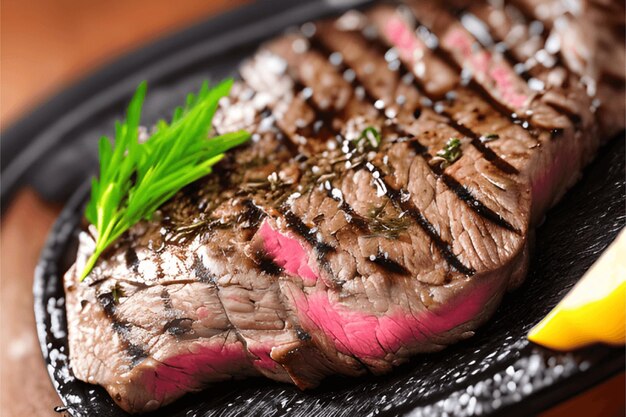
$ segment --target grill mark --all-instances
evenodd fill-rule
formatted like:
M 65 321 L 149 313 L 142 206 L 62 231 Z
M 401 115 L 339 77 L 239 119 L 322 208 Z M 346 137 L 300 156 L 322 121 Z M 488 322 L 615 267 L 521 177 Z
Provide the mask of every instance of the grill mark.
M 97 296 L 97 298 L 104 310 L 106 314 L 109 318 L 113 318 L 116 312 L 115 301 L 111 292 L 107 293 L 104 293 Z
M 467 137 L 471 140 L 471 144 L 481 153 L 483 157 L 501 171 L 510 175 L 516 175 L 520 173 L 516 168 L 503 159 L 490 148 L 480 141 L 480 135 L 464 125 L 459 123 L 448 113 L 439 108 L 437 108 L 433 105 L 429 105 L 429 108 L 445 118 L 446 124 L 458 132 Z M 421 91 L 432 103 L 433 98 L 428 96 L 422 88 Z M 419 87 L 419 82 L 414 76 L 413 81 L 414 85 Z M 403 62 L 402 67 L 403 71 L 408 71 Z M 515 123 L 519 121 L 518 119 Z
M 293 155 L 299 154 L 299 150 L 297 145 L 293 141 L 289 140 L 289 137 L 284 131 L 277 123 L 277 117 L 273 113 L 273 109 L 267 104 L 259 113 L 260 121 L 259 123 L 268 118 L 272 116 L 272 123 L 271 127 L 273 128 L 276 134 L 276 138 L 285 144 L 286 149 Z M 253 90 L 256 96 L 257 92 Z
M 317 262 L 321 267 L 329 275 L 331 282 L 334 282 L 334 273 L 327 258 L 328 254 L 337 251 L 334 247 L 318 239 L 310 228 L 296 215 L 289 209 L 280 210 L 286 221 L 287 227 L 301 237 L 314 248 Z
M 321 119 L 325 126 L 332 130 L 337 135 L 341 134 L 332 127 L 332 119 L 339 113 L 328 112 L 321 110 L 309 96 L 306 103 L 316 112 L 316 119 Z M 360 216 L 353 224 L 362 231 L 369 232 L 369 226 L 363 217 L 358 215 L 349 204 L 342 200 L 340 203 L 339 208 L 347 214 L 351 216 Z M 301 220 L 296 217 L 291 225 L 288 218 L 288 226 L 295 227 L 295 231 L 302 236 L 313 246 L 317 245 L 317 240 L 310 240 L 310 230 L 307 232 L 306 226 Z M 312 45 L 312 49 L 314 49 L 326 51 L 326 57 L 331 53 L 317 38 L 314 37 L 309 39 Z M 377 100 L 371 94 L 369 90 L 363 87 L 362 90 L 368 102 L 372 103 Z M 301 92 L 305 87 L 300 81 L 296 80 L 296 89 Z M 390 127 L 396 131 L 400 130 L 400 126 L 394 125 Z M 331 190 L 327 189 L 328 196 L 335 199 L 332 195 Z M 348 69 L 342 63 L 343 70 Z M 397 132 L 401 135 L 405 135 L 405 132 Z M 350 84 L 355 87 L 355 80 Z M 325 254 L 323 254 L 321 259 L 325 258 Z M 318 255 L 318 260 L 321 258 Z
M 463 201 L 475 212 L 484 218 L 501 227 L 517 234 L 522 233 L 507 221 L 499 214 L 495 212 L 486 206 L 480 201 L 474 197 L 468 189 L 454 178 L 444 173 L 442 177 L 444 183 Z
M 480 201 L 464 186 L 452 177 L 444 173 L 439 166 L 428 164 L 435 177 L 442 179 L 451 191 L 472 210 L 484 218 L 499 226 L 516 233 L 520 232 L 501 216 L 486 206 Z M 486 146 L 480 141 L 479 136 L 466 127 L 455 122 L 450 115 L 444 112 L 438 112 L 446 117 L 453 128 L 471 139 L 473 146 L 482 153 L 485 159 L 493 164 L 502 171 L 508 174 L 518 174 L 519 172 L 512 166 L 502 159 L 490 148 Z M 406 136 L 410 138 L 409 142 L 416 152 L 423 157 L 427 162 L 431 160 L 432 156 L 428 151 L 427 147 L 422 144 L 412 135 L 407 134 L 401 127 L 394 123 L 391 126 L 399 136 Z M 314 36 L 311 40 L 311 46 L 329 58 L 331 52 L 327 46 L 318 38 Z M 358 83 L 358 74 L 352 83 L 354 88 L 356 83 L 365 91 L 365 96 L 372 105 L 377 100 L 363 83 Z M 340 67 L 342 72 L 348 69 L 346 64 L 341 63 L 338 67 Z M 379 113 L 385 118 L 383 109 L 378 109 Z
M 163 331 L 175 336 L 180 336 L 190 332 L 193 330 L 192 327 L 193 319 L 184 317 L 182 318 L 177 318 L 169 321 L 163 326 Z
M 315 249 L 318 254 L 318 258 L 325 258 L 327 254 L 335 251 L 335 248 L 325 242 L 318 240 L 310 228 L 296 215 L 290 210 L 286 210 L 283 214 L 287 222 L 287 226 L 293 231 L 300 236 Z
M 242 205 L 247 209 L 238 216 L 237 222 L 240 223 L 245 222 L 249 222 L 250 227 L 256 229 L 258 228 L 262 220 L 266 217 L 266 213 L 264 212 L 257 206 L 254 203 L 251 199 L 247 199 L 242 202 Z
M 284 211 L 284 205 L 277 209 L 283 215 L 287 222 L 287 226 L 297 234 L 302 237 L 315 249 L 319 265 L 332 277 L 333 272 L 326 258 L 328 253 L 335 251 L 335 248 L 321 241 L 318 241 L 313 235 L 312 231 L 302 220 L 289 210 Z M 265 269 L 271 275 L 279 275 L 283 273 L 284 269 L 278 265 L 263 251 L 258 251 L 255 256 L 262 262 L 259 266 L 261 270 Z M 310 342 L 312 339 L 311 335 L 301 327 L 296 316 L 287 314 L 282 319 L 286 324 L 288 321 L 294 323 L 294 327 L 297 339 L 304 343 Z M 238 338 L 243 345 L 250 356 L 256 358 L 254 354 L 248 350 L 246 341 L 237 328 L 233 324 L 225 309 L 222 301 L 219 295 L 219 286 L 216 286 L 218 299 L 229 323 L 233 328 Z M 282 291 L 279 291 L 278 301 L 283 308 L 285 313 L 290 310 L 284 302 Z M 352 356 L 363 368 L 368 369 L 359 358 Z M 288 136 L 277 125 L 276 127 L 286 137 Z M 323 354 L 315 342 L 313 342 L 318 350 Z M 254 367 L 253 359 L 250 364 Z M 276 363 L 280 364 L 281 362 L 277 360 Z
M 435 177 L 442 180 L 451 191 L 473 211 L 498 226 L 515 233 L 519 234 L 522 233 L 499 214 L 486 206 L 479 199 L 475 197 L 467 187 L 448 174 L 446 174 L 440 165 L 430 163 L 432 156 L 427 151 L 426 147 L 419 142 L 414 136 L 410 136 L 407 142 L 413 149 L 415 153 L 420 155 L 427 161 L 430 168 Z
M 400 207 L 403 211 L 407 211 L 416 222 L 426 233 L 431 239 L 442 255 L 448 264 L 463 274 L 470 276 L 475 273 L 475 269 L 466 267 L 456 256 L 452 251 L 449 244 L 442 239 L 434 227 L 412 203 L 403 203 L 399 191 L 392 188 L 384 181 L 382 172 L 378 169 L 381 175 L 380 181 L 382 181 L 386 189 L 386 194 L 396 207 Z M 320 243 L 312 234 L 310 229 L 296 216 L 289 211 L 284 214 L 287 221 L 288 226 L 315 247 Z M 318 252 L 318 260 L 325 259 L 325 252 Z
M 403 210 L 409 212 L 411 216 L 426 233 L 431 239 L 435 245 L 442 254 L 447 263 L 460 272 L 466 275 L 472 275 L 476 272 L 473 268 L 467 267 L 456 257 L 452 251 L 449 244 L 443 240 L 434 227 L 413 204 L 409 206 L 401 201 L 400 195 L 399 191 L 389 187 L 387 183 L 383 182 L 388 197 L 396 206 L 403 207 Z M 326 257 L 329 246 L 323 242 L 319 242 L 312 234 L 310 228 L 303 223 L 301 219 L 288 210 L 283 213 L 287 222 L 287 226 L 303 238 L 316 249 L 317 256 L 318 260 L 326 270 L 330 270 Z M 316 117 L 321 119 L 325 125 L 332 124 L 332 120 L 337 113 L 326 112 L 321 110 L 311 98 L 307 97 L 307 103 L 316 113 Z M 312 47 L 325 48 L 321 50 L 329 51 L 315 36 L 311 40 Z M 303 91 L 306 87 L 298 80 L 294 80 L 294 87 L 299 92 Z M 366 98 L 370 101 L 375 100 L 370 91 L 363 86 L 363 90 Z M 481 210 L 479 214 L 485 214 L 486 210 Z M 465 197 L 462 201 L 468 201 L 466 192 Z M 398 125 L 394 129 L 401 129 Z
M 566 116 L 577 130 L 582 126 L 582 119 L 580 115 L 574 112 L 567 108 L 562 106 L 557 103 L 547 103 L 547 105 L 554 109 L 559 113 Z
M 132 245 L 128 245 L 128 247 L 125 253 L 125 260 L 127 267 L 133 271 L 135 273 L 139 272 L 138 271 L 139 260 L 136 252 L 133 246 Z
M 335 251 L 335 248 L 323 242 L 317 240 L 312 231 L 301 219 L 289 210 L 281 206 L 276 209 L 283 215 L 287 222 L 287 226 L 297 234 L 302 237 L 315 249 L 318 263 L 332 278 L 333 272 L 326 258 L 327 254 Z M 232 322 L 225 308 L 220 295 L 220 288 L 211 275 L 211 281 L 216 287 L 216 295 L 228 322 L 239 340 L 247 351 L 251 366 L 255 367 L 252 358 L 257 358 L 254 354 L 248 350 L 246 339 L 241 334 L 238 329 Z M 262 264 L 259 268 L 268 268 L 271 275 L 281 275 L 284 269 L 278 265 L 270 258 L 262 252 L 258 252 L 257 256 L 261 258 Z M 291 318 L 296 320 L 294 328 L 298 339 L 303 342 L 308 342 L 312 340 L 311 335 L 300 326 L 297 321 L 297 317 L 289 315 Z M 194 262 L 194 270 L 201 269 L 201 276 L 210 276 L 209 271 L 203 266 L 197 256 Z M 289 310 L 283 299 L 282 292 L 279 292 L 281 296 L 278 299 L 285 312 Z M 267 215 L 257 207 L 250 199 L 248 202 L 265 217 Z M 358 357 L 353 357 L 365 370 L 367 368 Z M 274 126 L 282 132 L 285 137 L 287 136 L 278 126 Z M 287 322 L 287 316 L 283 320 Z
M 505 173 L 513 175 L 519 174 L 518 170 L 496 154 L 492 149 L 480 141 L 480 136 L 466 126 L 455 121 L 453 119 L 447 112 L 441 110 L 437 112 L 447 119 L 449 125 L 457 131 L 470 139 L 473 146 L 482 154 L 485 159 L 494 165 L 500 170 Z
M 386 189 L 386 195 L 397 207 L 401 207 L 403 211 L 407 211 L 416 222 L 426 233 L 431 239 L 442 255 L 448 264 L 463 274 L 470 276 L 476 272 L 473 268 L 465 266 L 452 251 L 450 245 L 444 241 L 434 227 L 425 217 L 413 203 L 403 202 L 399 191 L 392 188 L 382 179 L 383 176 L 381 171 L 381 178 L 378 180 L 382 181 Z M 313 238 L 309 228 L 296 216 L 292 212 L 288 211 L 285 215 L 289 227 L 301 236 L 315 248 L 318 243 L 317 239 Z M 322 53 L 328 57 L 330 54 L 329 49 L 315 36 L 310 39 L 311 47 Z M 365 93 L 365 97 L 371 102 L 376 101 L 369 90 L 362 85 L 360 85 Z M 311 99 L 310 105 L 316 113 L 320 110 Z M 461 200 L 465 202 L 471 201 L 468 196 L 468 191 Z M 318 260 L 325 260 L 325 252 L 321 256 L 318 250 Z M 393 128 L 403 132 L 400 126 L 394 125 Z M 478 213 L 483 216 L 487 211 L 481 209 Z M 298 81 L 298 88 L 303 89 L 303 85 Z M 473 207 L 482 207 L 486 208 L 481 202 L 478 206 Z M 496 218 L 500 216 L 495 215 L 491 217 Z M 345 64 L 341 64 L 345 68 Z M 355 77 L 355 81 L 359 77 Z
M 491 222 L 505 229 L 515 233 L 519 234 L 522 233 L 499 214 L 486 206 L 472 194 L 470 190 L 465 186 L 459 182 L 453 177 L 445 173 L 443 169 L 438 165 L 429 163 L 432 157 L 425 149 L 425 147 L 412 135 L 406 143 L 413 149 L 415 153 L 420 155 L 428 162 L 432 172 L 435 176 L 443 181 L 449 189 L 455 193 L 459 199 L 465 203 L 470 209 Z
M 546 130 L 537 128 L 531 124 L 528 119 L 511 111 L 497 100 L 481 85 L 472 78 L 467 82 L 467 87 L 476 93 L 494 109 L 500 114 L 508 119 L 515 124 L 523 124 L 525 128 L 533 138 L 537 138 L 540 131 Z M 413 9 L 407 8 L 411 15 L 417 28 L 422 28 L 428 32 L 431 36 L 437 40 L 430 49 L 436 56 L 460 74 L 463 69 L 454 59 L 449 52 L 445 50 L 441 47 L 441 43 L 438 36 L 436 35 L 418 19 Z M 402 67 L 406 69 L 405 65 L 402 61 Z M 425 94 L 430 99 L 435 102 L 432 98 Z M 377 38 L 377 42 L 381 41 Z
M 332 195 L 332 189 L 327 189 L 327 196 L 339 202 L 339 209 L 345 213 L 350 219 L 346 219 L 348 223 L 353 225 L 361 231 L 365 232 L 369 232 L 370 230 L 369 224 L 366 219 L 354 210 L 352 206 L 343 199 L 338 199 Z
M 380 252 L 372 258 L 368 258 L 369 261 L 379 266 L 386 271 L 392 273 L 402 275 L 409 275 L 409 271 L 403 266 L 399 263 L 389 258 Z
M 327 258 L 328 254 L 335 251 L 334 247 L 316 238 L 309 227 L 296 215 L 287 207 L 281 206 L 276 208 L 284 217 L 287 223 L 287 227 L 303 238 L 314 248 L 318 264 L 332 277 L 334 274 Z M 306 102 L 316 114 L 316 118 L 321 114 L 325 113 L 317 105 L 311 97 L 306 98 Z M 299 80 L 292 77 L 296 93 L 301 93 L 305 87 Z M 251 200 L 247 200 L 243 203 L 248 206 L 254 213 L 257 210 L 262 213 L 263 217 L 266 216 Z M 346 214 L 350 215 L 355 211 L 346 203 L 338 208 L 347 210 Z M 282 269 L 272 261 L 270 260 L 275 266 L 264 263 L 263 266 L 268 267 L 270 272 L 276 271 L 276 267 Z M 334 113 L 330 112 L 326 112 L 325 125 L 331 121 Z M 274 122 L 274 127 L 286 138 L 289 136 Z M 263 112 L 273 113 L 273 107 L 266 107 Z M 207 271 L 202 264 L 199 276 L 203 276 L 203 270 Z M 211 280 L 215 285 L 215 281 L 212 276 Z M 358 227 L 359 221 L 354 224 Z M 259 222 L 262 217 L 259 216 Z
M 303 330 L 300 326 L 296 326 L 295 329 L 296 334 L 299 340 L 303 341 L 304 342 L 311 340 L 312 338 L 309 333 Z
M 522 64 L 519 60 L 514 57 L 510 48 L 500 39 L 495 36 L 491 30 L 488 24 L 477 16 L 463 8 L 453 8 L 452 12 L 455 14 L 463 26 L 478 42 L 482 47 L 493 53 L 496 44 L 500 44 L 505 46 L 499 52 L 503 55 L 509 64 L 514 68 L 518 64 Z M 524 65 L 524 70 L 516 73 L 520 76 L 527 82 L 532 78 L 533 74 Z M 476 33 L 471 24 L 467 23 L 466 17 L 474 20 L 481 25 L 482 33 Z
M 433 227 L 415 207 L 417 214 L 414 218 L 422 228 L 429 226 L 431 233 L 427 232 L 437 247 L 441 249 L 447 262 L 458 270 L 467 275 L 474 274 L 473 270 L 465 267 L 449 249 L 449 245 L 443 244 L 448 247 L 447 253 L 443 253 L 447 250 L 438 242 L 443 242 L 441 238 Z M 315 247 L 318 254 L 318 261 L 324 262 L 323 265 L 328 265 L 326 259 L 326 247 L 321 252 L 318 248 L 319 242 L 313 236 L 310 229 L 294 214 L 290 210 L 284 214 L 287 221 L 287 225 L 306 240 L 310 244 Z M 327 48 L 315 37 L 310 39 L 311 43 L 311 47 L 320 51 L 326 51 L 325 55 L 328 57 L 329 53 Z M 316 113 L 316 117 L 322 112 L 314 102 L 311 100 L 307 102 Z M 367 88 L 363 87 L 363 90 L 368 101 L 373 102 L 375 99 Z M 393 267 L 388 263 L 382 264 L 377 263 L 386 268 Z M 303 89 L 302 84 L 297 80 L 299 89 Z M 394 198 L 387 193 L 388 196 L 393 202 Z M 402 265 L 397 264 L 401 269 L 406 270 Z M 326 125 L 328 118 L 322 119 Z M 436 237 L 437 241 L 433 238 L 433 233 Z M 386 190 L 391 190 L 388 186 Z
M 384 175 L 377 166 L 376 168 L 380 174 L 380 180 L 385 186 L 387 195 L 394 205 L 410 215 L 431 239 L 448 264 L 455 268 L 458 271 L 468 276 L 472 276 L 476 272 L 474 268 L 468 267 L 463 264 L 453 252 L 449 244 L 443 240 L 435 228 L 425 217 L 410 199 L 404 202 L 400 191 L 392 187 L 384 178 Z
M 257 250 L 254 255 L 254 261 L 259 270 L 269 275 L 276 276 L 280 275 L 283 271 L 283 268 L 276 263 L 266 252 L 262 250 Z
M 323 126 L 327 128 L 333 136 L 340 134 L 332 129 L 332 120 L 340 114 L 333 111 L 324 111 L 319 108 L 310 95 L 306 100 L 306 102 L 315 113 L 316 117 L 314 124 L 319 120 L 321 121 Z M 364 231 L 369 231 L 369 225 L 367 221 L 353 209 L 349 203 L 342 199 L 340 199 L 338 208 L 346 214 L 351 220 L 347 222 L 354 226 L 359 230 Z M 298 80 L 294 80 L 294 87 L 298 93 L 307 88 Z M 332 188 L 327 190 L 327 195 L 331 198 L 336 199 L 332 194 Z M 282 134 L 287 138 L 287 134 L 279 127 L 275 126 L 279 131 Z M 250 204 L 260 211 L 249 199 L 243 204 Z M 267 110 L 271 112 L 272 111 L 269 107 Z
M 411 217 L 422 229 L 430 238 L 444 258 L 446 262 L 458 271 L 468 276 L 472 276 L 476 272 L 474 268 L 465 266 L 452 251 L 450 244 L 443 240 L 438 232 L 435 228 L 426 218 L 410 199 L 405 201 L 402 197 L 401 191 L 394 188 L 386 181 L 384 172 L 374 164 L 370 162 L 373 168 L 369 170 L 373 173 L 374 169 L 378 174 L 378 178 L 373 177 L 384 186 L 385 194 L 394 205 L 402 211 L 408 213 Z M 425 150 L 424 146 L 416 140 L 410 142 L 419 150 Z
M 412 135 L 407 138 L 405 142 L 413 150 L 415 154 L 420 155 L 429 162 L 432 158 L 426 147 L 413 136 Z M 437 175 L 443 171 L 439 165 L 432 165 L 428 164 L 433 172 L 433 174 Z
M 307 88 L 298 78 L 292 77 L 295 94 L 303 97 L 305 102 L 315 113 L 315 119 L 312 123 L 305 126 L 296 128 L 296 133 L 302 136 L 309 138 L 314 137 L 322 140 L 326 140 L 334 135 L 334 132 L 332 128 L 332 122 L 337 117 L 342 117 L 343 113 L 334 111 L 333 109 L 325 110 L 319 107 L 313 98 L 313 94 L 304 94 Z
M 462 9 L 459 9 L 454 12 L 459 18 L 460 22 L 477 41 L 482 46 L 493 54 L 493 46 L 497 43 L 506 45 L 503 40 L 496 37 L 492 32 L 488 24 L 473 14 Z M 535 69 L 539 67 L 536 65 L 530 69 L 526 68 L 525 64 L 516 59 L 511 52 L 510 48 L 506 47 L 501 52 L 510 65 L 514 68 L 518 65 L 524 65 L 524 70 L 520 72 L 515 71 L 515 73 L 522 77 L 527 83 L 534 75 L 538 75 Z M 582 119 L 580 115 L 564 107 L 560 106 L 556 103 L 544 103 L 548 106 L 552 108 L 559 113 L 566 116 L 575 127 L 578 128 L 582 125 Z M 468 16 L 481 24 L 486 33 L 484 35 L 489 36 L 489 41 L 487 42 L 479 36 L 471 29 L 471 25 L 466 24 L 463 19 L 464 16 Z M 572 74 L 570 70 L 562 65 L 559 52 L 555 57 L 555 63 L 551 68 L 559 67 L 565 69 L 568 74 Z M 546 37 L 540 34 L 542 39 L 545 45 Z M 542 68 L 547 69 L 543 64 L 539 63 Z M 523 24 L 528 26 L 527 20 Z
M 323 126 L 331 133 L 331 136 L 337 136 L 341 137 L 341 133 L 332 127 L 332 121 L 336 118 L 345 119 L 343 111 L 337 112 L 330 110 L 327 111 L 320 109 L 311 96 L 305 98 L 306 102 L 315 113 L 316 120 L 313 124 L 321 120 Z M 368 222 L 359 214 L 353 209 L 349 203 L 342 199 L 338 201 L 332 194 L 332 187 L 327 190 L 327 196 L 339 202 L 338 208 L 346 214 L 351 219 L 347 222 L 361 231 L 368 232 L 370 231 Z M 297 92 L 301 92 L 306 88 L 300 80 L 294 80 L 294 85 Z M 366 95 L 369 93 L 365 90 Z
M 439 109 L 434 105 L 436 98 L 428 94 L 418 77 L 412 76 L 412 85 L 422 96 L 427 98 L 431 102 L 426 105 L 437 113 L 444 116 L 448 125 L 460 133 L 470 138 L 473 146 L 491 163 L 503 172 L 509 174 L 518 174 L 519 171 L 495 153 L 492 149 L 485 145 L 480 140 L 480 135 L 465 126 L 458 123 L 448 114 Z M 330 53 L 329 49 L 315 35 L 311 40 L 311 45 L 328 57 Z M 372 42 L 376 48 L 383 51 L 389 49 L 382 41 L 379 37 L 367 41 Z M 399 74 L 401 78 L 407 74 L 412 73 L 403 61 L 400 62 Z M 364 85 L 359 83 L 365 92 L 366 99 L 373 103 L 377 100 Z M 417 108 L 413 113 L 417 113 L 416 120 L 421 115 L 421 111 Z M 347 69 L 347 66 L 343 62 L 338 66 L 343 70 Z M 511 119 L 511 113 L 507 110 L 505 111 L 507 118 Z M 353 81 L 352 85 L 357 82 L 358 76 L 356 76 Z M 378 110 L 384 117 L 384 111 L 379 109 Z M 363 36 L 361 33 L 355 32 L 357 36 Z M 515 119 L 515 123 L 519 123 L 520 119 Z M 401 128 L 395 124 L 395 128 Z
M 317 34 L 309 38 L 308 38 L 312 49 L 315 50 L 325 56 L 328 61 L 333 51 L 327 47 Z M 355 75 L 351 82 L 346 81 L 351 85 L 353 89 L 361 87 L 364 94 L 364 98 L 373 105 L 377 101 L 376 97 L 372 95 L 371 91 L 364 86 L 363 84 L 358 82 L 358 76 L 356 75 L 356 71 L 354 71 Z M 346 70 L 351 69 L 343 60 L 338 64 L 334 64 L 332 65 L 338 69 L 340 73 L 344 73 Z M 380 113 L 384 115 L 380 109 L 378 109 L 374 106 Z
M 140 364 L 143 360 L 147 358 L 147 353 L 141 347 L 136 345 L 129 342 L 126 349 L 128 353 L 131 357 L 131 366 L 134 367 Z
M 132 369 L 148 357 L 147 353 L 142 347 L 135 344 L 129 340 L 128 335 L 133 326 L 132 323 L 125 321 L 118 320 L 116 313 L 116 304 L 111 291 L 107 293 L 99 294 L 97 298 L 107 317 L 111 322 L 112 329 L 118 334 L 123 342 L 126 351 L 131 361 L 131 367 Z

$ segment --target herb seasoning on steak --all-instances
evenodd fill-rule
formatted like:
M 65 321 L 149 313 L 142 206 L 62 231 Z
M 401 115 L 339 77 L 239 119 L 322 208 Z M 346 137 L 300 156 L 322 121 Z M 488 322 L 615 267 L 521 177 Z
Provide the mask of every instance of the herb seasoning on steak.
M 595 2 L 581 2 L 583 10 L 563 11 L 570 2 L 519 0 L 502 8 L 491 3 L 455 1 L 445 7 L 436 1 L 424 0 L 349 12 L 338 19 L 305 24 L 302 31 L 270 41 L 241 66 L 241 78 L 214 118 L 216 134 L 243 129 L 253 134 L 252 143 L 227 155 L 216 168 L 216 174 L 187 187 L 161 208 L 155 220 L 138 223 L 103 256 L 83 283 L 77 277 L 94 247 L 90 236 L 83 232 L 76 263 L 65 275 L 71 366 L 78 379 L 104 386 L 122 409 L 135 413 L 153 410 L 216 381 L 262 376 L 306 389 L 316 387 L 326 375 L 383 374 L 418 353 L 436 351 L 468 337 L 493 314 L 505 292 L 521 284 L 527 270 L 531 232 L 546 212 L 576 180 L 603 141 L 624 128 L 624 78 L 623 45 L 616 35 L 624 21 L 605 20 L 607 11 Z

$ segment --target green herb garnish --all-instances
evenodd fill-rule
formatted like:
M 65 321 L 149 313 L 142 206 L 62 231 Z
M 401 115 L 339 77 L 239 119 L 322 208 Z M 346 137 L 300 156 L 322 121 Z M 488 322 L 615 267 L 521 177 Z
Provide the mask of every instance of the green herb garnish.
M 357 138 L 352 140 L 354 147 L 360 152 L 367 150 L 377 150 L 381 142 L 381 134 L 374 126 L 370 126 L 365 128 Z
M 248 140 L 250 136 L 246 131 L 240 131 L 209 138 L 211 123 L 220 99 L 229 94 L 233 81 L 229 79 L 210 89 L 205 81 L 197 95 L 189 94 L 186 105 L 175 110 L 170 123 L 159 121 L 152 136 L 144 143 L 138 143 L 141 110 L 146 91 L 146 82 L 141 82 L 127 109 L 126 120 L 122 123 L 116 123 L 115 140 L 113 145 L 107 137 L 101 137 L 99 144 L 100 178 L 92 180 L 91 197 L 85 212 L 86 219 L 98 230 L 95 251 L 88 260 L 81 274 L 81 281 L 89 274 L 99 257 L 112 243 L 137 222 L 143 219 L 149 220 L 157 209 L 181 189 L 211 172 L 211 167 L 224 156 L 224 152 Z
M 436 155 L 444 160 L 443 161 L 442 164 L 444 168 L 448 166 L 453 163 L 461 157 L 462 153 L 461 146 L 461 140 L 455 137 L 451 137 L 447 142 L 443 149 L 439 150 Z
M 380 206 L 374 206 L 368 211 L 369 223 L 369 229 L 373 233 L 367 237 L 381 237 L 397 239 L 401 234 L 407 230 L 411 222 L 410 217 L 405 215 L 386 215 L 385 210 L 387 203 L 387 201 Z
M 499 139 L 499 135 L 494 133 L 490 133 L 483 135 L 479 138 L 482 143 L 491 142 L 491 141 Z

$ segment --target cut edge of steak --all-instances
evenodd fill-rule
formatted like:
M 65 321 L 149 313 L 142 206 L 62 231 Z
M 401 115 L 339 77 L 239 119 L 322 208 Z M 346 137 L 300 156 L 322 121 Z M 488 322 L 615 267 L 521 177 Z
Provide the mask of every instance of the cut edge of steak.
M 531 65 L 528 57 L 539 57 L 549 34 L 529 31 L 505 52 L 494 47 L 505 34 L 484 16 L 498 13 L 524 27 L 531 21 L 492 6 L 455 2 L 455 17 L 434 1 L 425 0 L 396 7 L 381 5 L 308 26 L 305 30 L 269 42 L 241 67 L 241 77 L 214 117 L 216 133 L 247 129 L 253 134 L 251 143 L 228 154 L 216 168 L 216 174 L 185 188 L 159 210 L 158 221 L 137 223 L 100 261 L 82 284 L 76 277 L 94 246 L 89 231 L 82 232 L 76 263 L 65 275 L 71 368 L 78 379 L 104 386 L 119 406 L 132 413 L 152 411 L 212 382 L 258 376 L 294 384 L 302 389 L 315 388 L 327 375 L 383 374 L 418 353 L 436 351 L 467 337 L 494 314 L 505 292 L 518 286 L 526 275 L 533 228 L 577 178 L 603 141 L 599 137 L 623 129 L 623 87 L 597 83 L 597 96 L 590 96 L 590 82 L 567 50 L 554 52 L 554 63 L 540 60 Z M 460 157 L 444 164 L 440 155 L 451 138 L 460 139 Z M 381 135 L 374 147 L 368 134 L 372 129 Z M 617 110 L 603 108 L 614 100 L 622 97 Z M 478 28 L 471 16 L 486 19 Z

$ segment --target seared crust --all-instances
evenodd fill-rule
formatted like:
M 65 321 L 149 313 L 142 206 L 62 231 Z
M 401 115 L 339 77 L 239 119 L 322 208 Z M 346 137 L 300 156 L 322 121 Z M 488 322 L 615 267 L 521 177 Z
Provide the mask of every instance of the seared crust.
M 268 43 L 240 68 L 242 77 L 216 115 L 213 128 L 219 132 L 247 129 L 254 135 L 250 144 L 227 155 L 214 174 L 181 191 L 159 211 L 153 221 L 139 223 L 105 255 L 82 284 L 77 277 L 94 244 L 89 232 L 82 232 L 77 262 L 65 275 L 71 364 L 78 379 L 104 386 L 121 407 L 130 412 L 150 411 L 215 381 L 260 376 L 310 389 L 330 374 L 385 373 L 416 353 L 434 351 L 468 337 L 493 314 L 506 290 L 519 286 L 527 270 L 529 236 L 543 214 L 571 186 L 602 140 L 624 127 L 623 80 L 608 69 L 563 49 L 551 55 L 554 59 L 526 65 L 531 58 L 540 58 L 549 34 L 523 22 L 509 12 L 484 4 L 455 2 L 456 16 L 433 1 L 421 1 L 399 8 L 384 5 L 321 22 Z M 462 155 L 447 164 L 437 154 L 453 136 L 461 141 Z M 505 20 L 521 32 L 504 52 L 494 46 L 509 36 L 498 22 Z M 379 145 L 358 144 L 362 133 L 371 127 L 381 134 Z M 542 18 L 546 28 L 557 28 L 553 15 Z M 606 42 L 607 33 L 602 29 L 597 36 Z M 485 20 L 476 30 L 474 18 Z

